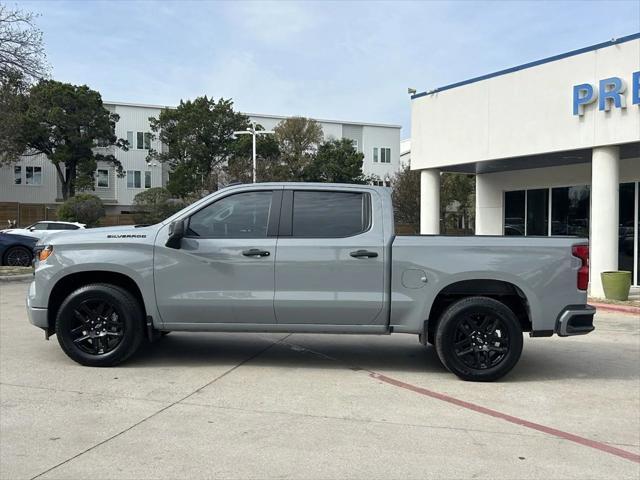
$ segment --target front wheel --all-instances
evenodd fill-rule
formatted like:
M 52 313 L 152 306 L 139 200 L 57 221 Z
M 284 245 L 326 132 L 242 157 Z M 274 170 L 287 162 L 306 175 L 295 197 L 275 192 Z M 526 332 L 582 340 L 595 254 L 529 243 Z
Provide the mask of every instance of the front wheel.
M 510 308 L 498 301 L 487 297 L 468 297 L 454 303 L 446 309 L 439 321 L 435 337 L 436 350 L 441 361 L 449 370 L 463 380 L 476 381 L 494 381 L 505 375 L 513 368 L 520 358 L 523 346 L 522 326 Z
M 5 255 L 4 262 L 6 266 L 12 266 L 27 267 L 31 265 L 33 256 L 31 250 L 25 247 L 21 246 L 16 246 L 9 248 Z
M 73 360 L 83 365 L 101 367 L 113 366 L 127 359 L 138 349 L 143 338 L 143 312 L 139 301 L 125 290 L 114 285 L 106 284 L 92 284 L 80 288 L 69 295 L 62 304 L 56 317 L 56 334 L 61 348 Z

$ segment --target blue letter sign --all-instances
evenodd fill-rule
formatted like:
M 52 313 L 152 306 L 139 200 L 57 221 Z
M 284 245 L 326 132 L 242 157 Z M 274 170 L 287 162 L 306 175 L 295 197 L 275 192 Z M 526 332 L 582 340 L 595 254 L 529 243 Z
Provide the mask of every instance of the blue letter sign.
M 593 103 L 598 99 L 598 110 L 603 111 L 610 111 L 612 107 L 623 109 L 627 106 L 625 94 L 626 94 L 626 83 L 622 78 L 616 77 L 610 77 L 599 81 L 597 88 L 590 84 L 586 83 L 573 86 L 573 115 L 581 116 L 584 115 L 586 105 Z M 631 104 L 640 106 L 640 71 L 632 72 L 631 99 Z
M 594 89 L 592 85 L 588 84 L 582 84 L 573 86 L 573 115 L 584 115 L 584 106 L 595 101 L 596 97 L 594 94 Z
M 600 94 L 599 101 L 599 110 L 604 111 L 609 111 L 612 102 L 616 108 L 626 108 L 626 102 L 625 97 L 621 94 L 625 92 L 626 86 L 623 80 L 617 77 L 612 77 L 606 79 L 600 80 L 599 85 Z M 607 100 L 613 100 L 611 102 Z

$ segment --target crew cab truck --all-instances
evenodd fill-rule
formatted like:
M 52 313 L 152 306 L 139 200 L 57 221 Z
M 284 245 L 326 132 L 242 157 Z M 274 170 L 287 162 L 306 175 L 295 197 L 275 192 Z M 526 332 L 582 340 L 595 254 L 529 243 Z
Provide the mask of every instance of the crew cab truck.
M 518 362 L 523 346 L 523 331 L 534 337 L 579 335 L 592 332 L 595 309 L 587 305 L 588 249 L 585 239 L 483 236 L 459 237 L 422 235 L 395 236 L 391 196 L 387 188 L 361 185 L 289 183 L 267 183 L 226 187 L 192 204 L 161 223 L 150 226 L 113 227 L 54 234 L 36 247 L 35 276 L 26 295 L 30 321 L 50 335 L 56 333 L 60 346 L 71 359 L 88 366 L 112 366 L 129 358 L 143 341 L 171 331 L 332 333 L 337 334 L 416 334 L 423 344 L 433 344 L 443 365 L 463 380 L 490 381 L 504 376 Z

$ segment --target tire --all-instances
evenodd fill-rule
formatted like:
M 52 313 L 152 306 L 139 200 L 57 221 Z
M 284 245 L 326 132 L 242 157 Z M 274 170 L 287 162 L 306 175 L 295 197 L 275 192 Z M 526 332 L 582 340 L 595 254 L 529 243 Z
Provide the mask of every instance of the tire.
M 9 248 L 5 254 L 3 263 L 8 266 L 17 266 L 26 267 L 31 266 L 33 258 L 33 254 L 31 250 L 26 247 L 22 246 L 14 246 Z
M 521 356 L 523 345 L 523 333 L 520 323 L 512 311 L 504 304 L 491 298 L 483 297 L 467 297 L 454 303 L 444 311 L 439 321 L 435 337 L 436 352 L 445 367 L 460 378 L 469 381 L 494 381 L 506 375 L 516 364 Z
M 110 284 L 91 284 L 80 288 L 69 295 L 63 302 L 58 311 L 55 325 L 57 338 L 62 349 L 71 359 L 85 366 L 104 367 L 114 366 L 124 361 L 137 351 L 144 337 L 144 315 L 139 301 L 124 289 Z

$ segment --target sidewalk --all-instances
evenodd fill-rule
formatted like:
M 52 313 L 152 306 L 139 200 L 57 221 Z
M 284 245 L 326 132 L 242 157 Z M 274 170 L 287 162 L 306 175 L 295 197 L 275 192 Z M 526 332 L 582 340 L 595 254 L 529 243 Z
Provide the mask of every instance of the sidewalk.
M 627 301 L 610 300 L 599 298 L 589 298 L 588 303 L 600 310 L 616 312 L 627 314 L 640 316 L 640 287 L 632 287 Z

